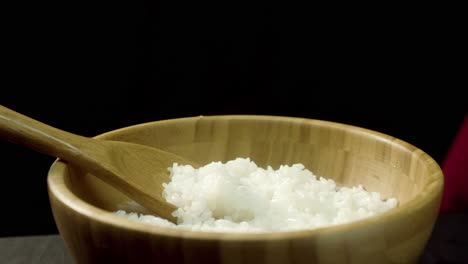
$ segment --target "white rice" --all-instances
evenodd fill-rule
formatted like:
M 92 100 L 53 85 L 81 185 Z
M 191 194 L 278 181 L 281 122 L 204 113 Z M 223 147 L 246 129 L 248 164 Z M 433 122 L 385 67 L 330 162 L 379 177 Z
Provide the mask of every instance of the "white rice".
M 173 214 L 179 220 L 177 225 L 158 217 L 119 210 L 115 212 L 117 215 L 148 223 L 179 228 L 202 231 L 265 232 L 310 229 L 353 221 L 385 212 L 397 206 L 397 200 L 393 198 L 383 200 L 378 192 L 368 192 L 360 185 L 353 187 L 338 187 L 333 180 L 316 176 L 301 164 L 283 165 L 276 170 L 270 167 L 264 169 L 259 167 L 248 158 L 238 158 L 225 163 L 219 162 L 213 162 L 197 169 L 190 166 L 174 164 L 169 170 L 171 181 L 164 185 L 164 191 L 163 195 L 167 201 L 173 204 L 178 208 Z

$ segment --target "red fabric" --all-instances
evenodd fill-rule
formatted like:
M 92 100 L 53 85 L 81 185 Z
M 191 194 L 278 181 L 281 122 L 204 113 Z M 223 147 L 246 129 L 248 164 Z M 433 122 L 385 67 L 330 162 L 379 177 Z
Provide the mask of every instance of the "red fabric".
M 449 211 L 458 211 L 468 209 L 468 114 L 466 114 L 463 122 L 453 141 L 441 166 L 444 174 L 444 189 L 442 197 L 442 201 L 440 210 L 444 212 Z

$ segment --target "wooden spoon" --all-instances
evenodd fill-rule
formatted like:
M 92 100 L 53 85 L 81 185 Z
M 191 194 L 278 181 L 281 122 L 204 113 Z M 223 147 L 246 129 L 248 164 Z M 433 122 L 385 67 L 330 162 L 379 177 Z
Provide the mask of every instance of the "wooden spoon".
M 159 149 L 132 143 L 97 139 L 80 136 L 55 128 L 33 119 L 0 105 L 0 133 L 3 138 L 34 150 L 60 159 L 89 172 L 116 188 L 138 203 L 157 215 L 176 224 L 176 220 L 171 214 L 176 208 L 162 197 L 163 188 L 162 183 L 170 181 L 168 168 L 174 163 L 198 166 L 194 163 L 174 154 Z

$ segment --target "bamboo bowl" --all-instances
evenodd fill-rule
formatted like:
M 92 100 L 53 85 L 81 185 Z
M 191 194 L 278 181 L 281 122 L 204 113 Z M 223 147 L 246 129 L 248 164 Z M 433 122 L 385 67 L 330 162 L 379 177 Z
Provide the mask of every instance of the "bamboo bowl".
M 131 204 L 129 198 L 102 182 L 98 178 L 78 170 L 59 160 L 53 163 L 48 174 L 48 188 L 51 207 L 59 232 L 73 258 L 80 263 L 256 263 L 417 263 L 431 234 L 438 212 L 443 185 L 442 171 L 436 162 L 424 152 L 414 146 L 391 136 L 349 125 L 319 120 L 274 116 L 227 115 L 191 117 L 151 122 L 123 128 L 100 135 L 98 138 L 133 142 L 165 149 L 191 159 L 201 164 L 207 164 L 213 161 L 225 161 L 240 157 L 249 157 L 260 166 L 302 163 L 317 175 L 333 179 L 340 185 L 351 186 L 362 184 L 367 190 L 380 192 L 384 197 L 396 197 L 399 201 L 398 207 L 383 214 L 346 224 L 305 231 L 277 232 L 261 234 L 243 233 L 215 233 L 187 231 L 141 223 L 116 216 L 112 212 L 124 204 Z M 138 205 L 127 209 L 144 212 Z

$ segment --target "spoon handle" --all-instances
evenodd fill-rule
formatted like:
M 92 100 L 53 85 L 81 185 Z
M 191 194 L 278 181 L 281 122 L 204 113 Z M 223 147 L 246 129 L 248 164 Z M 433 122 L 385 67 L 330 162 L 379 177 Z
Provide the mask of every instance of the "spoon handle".
M 89 141 L 88 138 L 73 134 L 50 126 L 21 114 L 1 105 L 0 106 L 0 136 L 17 144 L 25 146 L 47 155 L 68 160 L 80 159 L 82 155 L 82 145 Z

